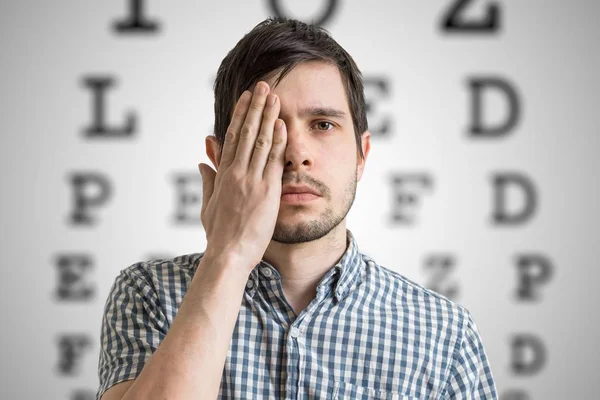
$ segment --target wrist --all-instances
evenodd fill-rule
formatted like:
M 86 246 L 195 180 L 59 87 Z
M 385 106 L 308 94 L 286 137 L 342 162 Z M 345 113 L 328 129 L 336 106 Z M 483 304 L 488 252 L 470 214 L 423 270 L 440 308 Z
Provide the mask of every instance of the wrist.
M 204 270 L 204 271 L 209 270 L 220 276 L 221 274 L 226 275 L 230 280 L 232 276 L 245 280 L 244 281 L 248 279 L 248 277 L 255 265 L 249 265 L 249 263 L 238 255 L 232 252 L 217 252 L 213 251 L 207 247 L 200 261 L 198 268 Z

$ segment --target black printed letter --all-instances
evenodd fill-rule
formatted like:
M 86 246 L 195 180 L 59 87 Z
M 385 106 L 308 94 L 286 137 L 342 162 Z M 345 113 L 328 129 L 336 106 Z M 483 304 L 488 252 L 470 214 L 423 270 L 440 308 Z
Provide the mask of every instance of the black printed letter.
M 376 119 L 382 122 L 376 127 L 372 127 L 370 130 L 374 137 L 381 137 L 388 136 L 391 132 L 391 119 L 389 115 L 381 115 L 381 118 L 376 118 L 377 116 L 372 115 L 373 110 L 377 100 L 381 99 L 388 99 L 390 96 L 390 80 L 382 77 L 377 78 L 375 77 L 365 77 L 364 82 L 365 98 L 366 96 L 365 104 L 366 112 L 368 115 L 368 120 L 372 122 Z M 376 91 L 378 95 L 370 95 L 371 91 Z
M 85 301 L 92 300 L 94 293 L 94 289 L 93 285 L 85 282 L 84 278 L 93 267 L 92 262 L 89 256 L 84 254 L 67 254 L 57 256 L 57 266 L 59 270 L 59 283 L 56 295 L 59 300 L 74 301 Z
M 491 221 L 496 225 L 516 225 L 524 223 L 533 216 L 537 206 L 537 197 L 535 188 L 532 181 L 520 173 L 500 173 L 492 176 L 493 185 L 493 189 L 495 193 L 494 213 Z M 515 211 L 511 214 L 506 208 L 507 200 L 507 188 L 510 186 L 520 189 L 524 196 L 524 205 L 520 212 Z
M 81 369 L 81 360 L 83 355 L 83 351 L 91 346 L 92 342 L 89 335 L 81 334 L 64 334 L 59 336 L 58 340 L 59 344 L 60 359 L 58 365 L 58 372 L 62 375 L 77 375 Z
M 471 91 L 472 117 L 470 130 L 471 136 L 479 136 L 484 137 L 501 136 L 505 135 L 516 126 L 519 121 L 520 115 L 520 105 L 519 98 L 515 89 L 504 79 L 496 77 L 488 77 L 486 78 L 472 78 L 468 80 Z M 483 100 L 482 93 L 486 88 L 490 89 L 494 88 L 504 94 L 507 101 L 507 107 L 508 111 L 504 123 L 498 123 L 494 126 L 484 125 L 483 110 Z
M 130 15 L 124 20 L 114 22 L 114 29 L 120 33 L 157 33 L 159 25 L 156 21 L 151 21 L 144 19 L 143 12 L 143 8 L 144 0 L 129 0 L 129 6 Z
M 94 220 L 88 213 L 90 207 L 106 204 L 111 194 L 111 187 L 107 178 L 97 173 L 79 173 L 71 175 L 71 180 L 75 201 L 75 209 L 71 215 L 69 223 L 80 225 L 93 225 Z M 97 193 L 95 197 L 84 193 L 87 187 L 97 187 Z
M 442 20 L 442 29 L 447 32 L 456 33 L 454 32 L 477 33 L 496 33 L 500 26 L 499 22 L 500 16 L 498 4 L 493 3 L 488 5 L 486 12 L 485 19 L 477 21 L 468 21 L 464 14 L 469 4 L 473 2 L 473 0 L 456 0 L 448 9 Z
M 311 18 L 310 21 L 305 21 L 318 26 L 325 25 L 335 12 L 338 5 L 338 0 L 327 0 L 327 7 L 323 14 L 317 18 Z M 282 11 L 280 4 L 280 0 L 269 0 L 269 3 L 272 13 L 279 17 L 283 17 L 294 18 L 289 16 L 286 12 Z
M 528 334 L 519 334 L 514 336 L 511 343 L 512 345 L 512 370 L 518 375 L 532 375 L 540 371 L 546 362 L 546 349 L 542 341 L 536 336 Z M 530 358 L 526 359 L 525 351 L 530 348 Z
M 431 189 L 432 185 L 432 180 L 430 176 L 426 174 L 394 174 L 392 178 L 393 187 L 396 192 L 394 197 L 393 206 L 393 211 L 391 218 L 393 224 L 397 224 L 412 225 L 414 221 L 412 213 L 404 212 L 406 208 L 417 205 L 418 201 L 418 194 L 412 193 L 405 190 L 404 186 L 412 182 L 413 183 L 423 188 Z
M 425 268 L 429 270 L 433 270 L 433 276 L 431 280 L 427 285 L 428 288 L 447 297 L 452 300 L 458 300 L 459 288 L 456 281 L 448 281 L 447 277 L 455 267 L 455 257 L 450 254 L 441 255 L 432 255 L 427 258 L 425 262 Z M 446 286 L 442 284 L 446 282 Z
M 70 399 L 73 400 L 95 400 L 95 391 L 79 389 L 72 392 Z
M 202 204 L 202 184 L 200 174 L 179 174 L 175 176 L 175 182 L 177 187 L 178 201 L 178 209 L 175 214 L 175 220 L 176 224 L 191 224 L 189 225 L 201 224 L 200 211 Z M 186 191 L 188 183 L 192 183 L 196 188 L 190 191 Z
M 524 300 L 535 301 L 540 299 L 540 295 L 539 290 L 541 285 L 549 282 L 552 276 L 553 268 L 549 259 L 539 254 L 530 254 L 526 255 L 522 254 L 517 256 L 517 263 L 519 283 L 517 288 L 516 295 L 519 300 Z
M 500 400 L 531 400 L 531 399 L 527 393 L 522 390 L 519 390 L 513 389 L 506 392 L 505 392 L 500 395 Z
M 83 81 L 85 85 L 92 89 L 94 95 L 92 104 L 93 108 L 93 120 L 92 125 L 85 129 L 85 135 L 88 137 L 132 137 L 134 133 L 136 121 L 135 115 L 131 112 L 127 114 L 124 128 L 112 128 L 105 126 L 105 114 L 104 93 L 106 88 L 113 85 L 114 81 L 112 77 L 104 76 L 106 77 L 85 77 Z

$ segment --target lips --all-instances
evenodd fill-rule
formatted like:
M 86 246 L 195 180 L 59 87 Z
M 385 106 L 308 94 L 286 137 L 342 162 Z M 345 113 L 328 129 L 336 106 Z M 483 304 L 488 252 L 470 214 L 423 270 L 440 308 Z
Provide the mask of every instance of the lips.
M 290 202 L 294 203 L 310 201 L 320 198 L 316 195 L 311 193 L 288 193 L 286 194 L 282 194 L 281 199 L 282 202 Z
M 314 196 L 310 196 L 311 198 L 315 196 L 320 196 L 320 195 L 317 191 L 306 185 L 296 186 L 287 185 L 282 188 L 282 197 L 283 195 L 294 194 L 310 194 Z

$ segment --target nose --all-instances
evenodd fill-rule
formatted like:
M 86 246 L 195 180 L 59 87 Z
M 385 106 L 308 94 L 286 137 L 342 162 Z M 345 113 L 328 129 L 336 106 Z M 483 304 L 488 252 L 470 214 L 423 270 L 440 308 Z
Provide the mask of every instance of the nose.
M 285 121 L 287 129 L 287 146 L 285 152 L 285 172 L 292 171 L 296 171 L 302 169 L 310 169 L 313 165 L 313 159 L 307 144 L 307 133 L 303 132 L 301 128 L 290 121 Z

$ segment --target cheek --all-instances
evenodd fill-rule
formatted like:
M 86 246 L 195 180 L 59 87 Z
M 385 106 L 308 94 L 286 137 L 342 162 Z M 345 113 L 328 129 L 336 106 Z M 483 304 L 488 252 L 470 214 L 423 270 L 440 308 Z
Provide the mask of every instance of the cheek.
M 349 139 L 345 138 L 341 140 L 339 136 L 333 136 L 328 140 L 323 141 L 319 146 L 319 157 L 325 164 L 333 164 L 343 170 L 347 169 L 348 165 L 356 166 L 357 160 L 357 149 L 354 136 Z
M 346 145 L 334 146 L 321 146 L 318 153 L 318 170 L 323 183 L 329 187 L 335 193 L 340 193 L 338 192 L 347 186 L 349 179 L 354 179 L 356 175 L 356 169 L 357 159 L 355 142 L 350 148 Z

